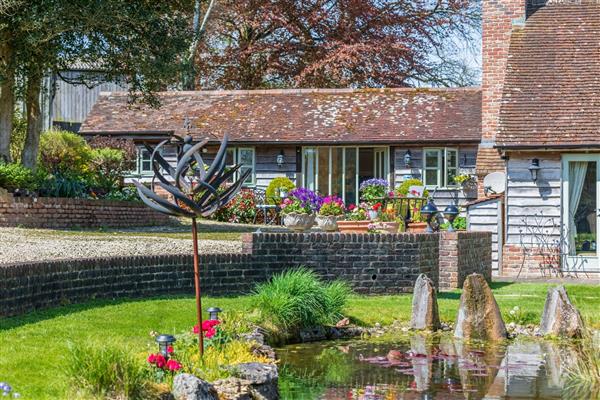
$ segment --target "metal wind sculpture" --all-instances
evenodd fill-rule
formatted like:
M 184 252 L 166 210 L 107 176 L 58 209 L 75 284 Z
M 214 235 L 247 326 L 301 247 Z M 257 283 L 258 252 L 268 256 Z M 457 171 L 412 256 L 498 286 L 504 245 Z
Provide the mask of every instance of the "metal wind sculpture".
M 203 354 L 202 310 L 199 269 L 197 218 L 210 216 L 227 203 L 238 193 L 243 183 L 251 172 L 250 168 L 235 179 L 241 165 L 235 165 L 226 169 L 226 157 L 228 138 L 226 134 L 211 165 L 205 164 L 200 151 L 206 146 L 208 139 L 193 145 L 192 138 L 189 134 L 183 138 L 176 136 L 160 143 L 155 147 L 144 144 L 147 151 L 151 153 L 151 162 L 154 174 L 150 188 L 137 181 L 133 181 L 141 199 L 146 205 L 159 212 L 172 216 L 190 218 L 192 223 L 194 278 L 198 326 L 199 346 L 200 354 Z M 181 146 L 177 158 L 177 164 L 175 168 L 161 156 L 161 149 L 167 143 Z M 159 195 L 155 190 L 161 188 L 172 196 L 172 201 Z

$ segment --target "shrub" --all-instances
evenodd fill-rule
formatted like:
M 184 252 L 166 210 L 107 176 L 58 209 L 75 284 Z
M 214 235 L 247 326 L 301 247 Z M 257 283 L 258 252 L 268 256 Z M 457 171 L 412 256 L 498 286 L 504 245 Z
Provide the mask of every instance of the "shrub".
M 240 223 L 252 223 L 257 212 L 256 207 L 256 196 L 253 190 L 243 189 L 227 204 L 216 212 L 215 217 L 218 221 Z
M 7 189 L 10 193 L 17 189 L 35 190 L 36 186 L 36 176 L 31 170 L 15 163 L 7 164 L 0 163 L 0 187 Z
M 124 187 L 110 192 L 103 196 L 104 199 L 114 200 L 127 201 L 140 202 L 141 200 L 138 194 L 137 189 L 133 186 L 126 186 Z
M 65 372 L 70 381 L 73 388 L 77 388 L 79 393 L 103 398 L 136 399 L 148 399 L 159 398 L 154 385 L 150 382 L 146 368 L 141 360 L 137 360 L 130 351 L 112 344 L 108 346 L 90 345 L 75 345 L 71 344 L 68 351 Z
M 126 170 L 133 170 L 135 167 L 135 163 L 137 156 L 137 148 L 135 144 L 132 140 L 126 139 L 122 139 L 109 136 L 94 136 L 89 142 L 90 147 L 93 149 L 100 149 L 107 148 L 114 149 L 122 151 L 124 160 L 129 163 Z
M 21 155 L 23 150 L 26 134 L 27 124 L 26 117 L 25 119 L 20 111 L 16 111 L 13 116 L 13 126 L 10 141 L 10 149 L 11 157 L 13 162 L 18 163 L 21 161 Z
M 593 335 L 588 332 L 578 344 L 578 350 L 574 362 L 567 367 L 564 391 L 566 398 L 595 399 L 600 398 L 600 345 Z
M 89 190 L 89 182 L 87 177 L 80 177 L 60 174 L 60 173 L 46 176 L 39 184 L 39 191 L 40 195 L 50 197 L 82 198 L 87 197 Z
M 402 183 L 396 190 L 396 194 L 406 197 L 411 186 L 424 186 L 423 182 L 421 180 L 414 178 L 410 179 L 408 179 L 402 182 Z M 427 198 L 429 195 L 428 189 L 424 189 L 423 193 L 423 197 Z
M 288 193 L 296 187 L 294 183 L 290 179 L 286 177 L 278 177 L 271 180 L 267 188 L 265 193 L 266 199 L 265 198 L 267 204 L 275 205 L 279 205 L 281 202 L 281 198 L 279 192 L 281 188 L 285 188 Z
M 93 178 L 92 180 L 94 190 L 100 195 L 104 195 L 112 191 L 119 190 L 122 186 L 122 179 L 124 172 L 132 168 L 125 158 L 123 151 L 119 149 L 107 148 L 92 149 Z
M 281 212 L 284 214 L 296 213 L 301 214 L 311 214 L 319 209 L 322 201 L 321 197 L 311 190 L 304 188 L 298 188 L 293 190 L 289 193 L 288 197 L 284 199 L 281 205 Z
M 92 159 L 92 149 L 81 136 L 67 131 L 49 131 L 42 134 L 40 138 L 40 165 L 52 174 L 59 174 L 63 176 L 69 176 L 80 177 L 88 174 L 90 170 L 90 163 Z
M 255 304 L 260 313 L 263 320 L 271 324 L 280 331 L 293 332 L 301 328 L 331 324 L 337 322 L 342 316 L 342 312 L 348 296 L 352 292 L 346 283 L 339 281 L 328 284 L 321 281 L 314 272 L 305 268 L 299 268 L 274 275 L 270 282 L 258 285 L 256 289 Z
M 362 182 L 359 188 L 361 194 L 361 198 L 365 201 L 372 204 L 378 201 L 387 196 L 389 184 L 386 180 L 382 179 L 373 178 Z
M 453 223 L 453 228 L 457 230 L 466 230 L 467 226 L 467 222 L 466 218 L 461 216 L 457 216 Z M 449 226 L 449 222 L 445 222 L 439 227 L 444 230 L 448 228 Z

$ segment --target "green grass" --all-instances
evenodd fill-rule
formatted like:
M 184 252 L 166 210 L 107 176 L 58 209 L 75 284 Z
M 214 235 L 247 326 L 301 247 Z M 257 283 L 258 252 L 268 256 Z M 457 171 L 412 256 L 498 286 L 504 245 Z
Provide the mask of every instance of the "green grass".
M 104 342 L 108 343 L 117 342 L 137 352 L 146 353 L 151 331 L 174 333 L 186 330 L 194 324 L 194 299 L 190 297 L 173 297 L 160 299 L 119 301 L 96 301 L 81 305 L 72 305 L 13 318 L 0 319 L 0 381 L 7 381 L 27 399 L 68 399 L 68 382 L 65 372 L 68 343 Z M 368 326 L 377 322 L 386 325 L 396 320 L 406 321 L 410 319 L 411 295 L 397 296 L 350 296 L 345 313 L 355 321 Z M 515 305 L 535 315 L 530 322 L 537 323 L 542 311 L 548 285 L 540 284 L 517 284 L 495 283 L 493 289 L 503 313 L 507 313 Z M 570 296 L 589 324 L 600 329 L 600 290 L 599 286 L 566 285 Z M 251 306 L 251 297 L 240 297 L 203 299 L 204 308 L 214 305 L 226 310 L 249 311 Z M 442 320 L 451 321 L 455 320 L 460 291 L 439 294 L 439 305 Z

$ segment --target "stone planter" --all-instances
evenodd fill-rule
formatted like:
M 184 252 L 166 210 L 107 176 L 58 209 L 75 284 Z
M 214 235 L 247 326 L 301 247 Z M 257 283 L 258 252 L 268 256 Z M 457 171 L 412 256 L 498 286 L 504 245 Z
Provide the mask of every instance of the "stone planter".
M 409 222 L 405 232 L 416 233 L 423 233 L 426 231 L 427 227 L 427 223 L 425 222 Z
M 398 233 L 399 229 L 399 223 L 397 222 L 382 222 L 381 224 L 380 222 L 381 229 L 391 234 Z
M 315 214 L 303 214 L 291 213 L 283 215 L 283 222 L 286 227 L 291 230 L 297 232 L 303 232 L 309 229 L 313 226 L 315 219 Z
M 369 225 L 373 222 L 366 220 L 368 221 L 337 221 L 338 230 L 342 233 L 367 233 L 369 229 Z
M 337 221 L 342 217 L 338 216 L 327 216 L 317 215 L 316 218 L 316 222 L 318 227 L 322 230 L 328 232 L 335 232 L 338 230 L 338 226 Z

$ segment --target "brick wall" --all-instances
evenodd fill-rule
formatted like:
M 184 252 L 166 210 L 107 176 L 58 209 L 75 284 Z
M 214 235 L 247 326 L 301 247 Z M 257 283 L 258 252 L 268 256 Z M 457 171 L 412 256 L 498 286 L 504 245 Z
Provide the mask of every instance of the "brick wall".
M 439 290 L 449 290 L 458 288 L 462 288 L 466 276 L 473 273 L 480 273 L 489 281 L 491 281 L 492 267 L 492 236 L 490 232 L 445 232 L 441 234 L 439 257 Z
M 20 226 L 30 228 L 76 228 L 121 227 L 163 225 L 169 223 L 170 217 L 154 211 L 141 203 L 121 201 L 60 198 L 28 198 L 14 197 L 9 194 L 0 195 L 0 227 L 11 227 Z
M 541 249 L 536 251 L 529 249 L 526 251 L 519 245 L 510 244 L 503 247 L 503 261 L 502 276 L 516 276 L 520 273 L 524 276 L 532 275 L 534 276 L 551 275 L 561 270 L 561 255 L 559 249 L 555 249 L 555 251 L 543 250 Z
M 477 173 L 480 178 L 491 172 L 504 170 L 504 162 L 500 158 L 498 153 L 493 147 L 498 129 L 499 115 L 511 36 L 514 22 L 525 19 L 526 0 L 483 0 L 482 39 L 482 141 L 479 149 L 477 163 Z
M 455 268 L 459 277 L 478 269 L 486 251 L 490 254 L 489 270 L 485 276 L 491 276 L 491 233 L 459 233 L 449 239 L 454 246 L 439 245 L 447 240 L 446 234 L 379 234 L 271 233 L 249 234 L 244 237 L 244 254 L 200 255 L 202 289 L 204 294 L 218 296 L 247 293 L 258 283 L 268 280 L 273 274 L 295 266 L 307 266 L 327 280 L 340 279 L 347 281 L 356 292 L 367 294 L 391 294 L 411 292 L 417 276 L 424 272 L 437 283 L 439 278 L 441 288 L 451 288 L 453 284 L 444 282 L 450 269 Z M 0 316 L 18 315 L 34 310 L 97 298 L 129 298 L 173 294 L 193 294 L 193 276 L 192 257 L 188 255 L 127 257 L 53 261 L 0 265 Z M 458 249 L 455 258 L 441 256 L 453 246 Z

